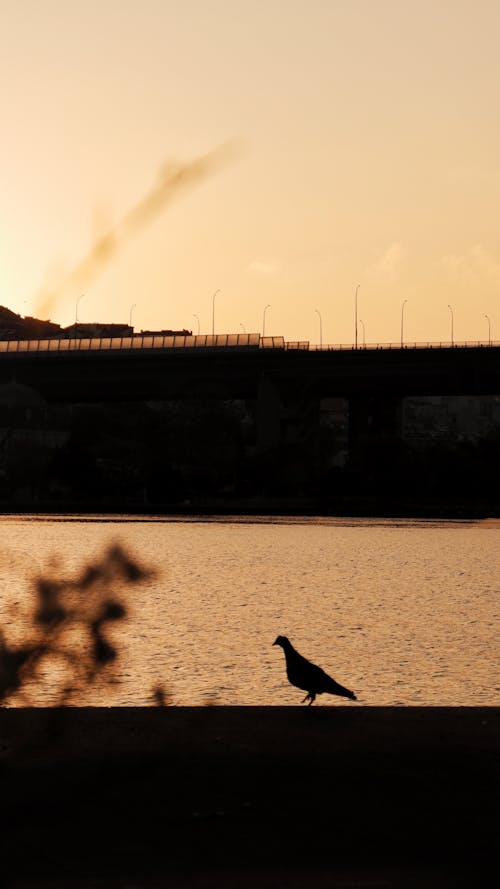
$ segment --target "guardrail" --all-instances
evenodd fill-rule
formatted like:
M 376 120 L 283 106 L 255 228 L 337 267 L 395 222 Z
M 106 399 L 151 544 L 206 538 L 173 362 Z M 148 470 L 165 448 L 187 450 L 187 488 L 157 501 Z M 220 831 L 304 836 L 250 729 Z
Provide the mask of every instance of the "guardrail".
M 106 352 L 146 350 L 229 349 L 259 350 L 260 349 L 321 352 L 332 351 L 415 350 L 422 349 L 500 348 L 500 341 L 413 342 L 397 343 L 372 343 L 359 345 L 345 344 L 312 345 L 307 341 L 287 341 L 281 336 L 269 336 L 263 337 L 256 333 L 240 334 L 192 335 L 135 335 L 127 337 L 117 337 L 28 340 L 0 340 L 0 360 L 2 355 L 12 355 L 81 352 Z
M 453 343 L 448 341 L 430 341 L 425 342 L 383 343 L 374 343 L 358 344 L 357 347 L 353 344 L 343 344 L 309 345 L 309 351 L 344 351 L 395 350 L 438 349 L 475 348 L 491 348 L 500 346 L 500 341 L 454 341 Z
M 42 340 L 10 340 L 0 341 L 0 354 L 27 353 L 44 353 L 51 352 L 64 353 L 73 352 L 154 350 L 159 349 L 220 348 L 249 348 L 258 349 L 260 345 L 260 334 L 251 334 L 184 335 L 135 335 L 127 337 L 75 338 L 68 339 L 62 338 Z

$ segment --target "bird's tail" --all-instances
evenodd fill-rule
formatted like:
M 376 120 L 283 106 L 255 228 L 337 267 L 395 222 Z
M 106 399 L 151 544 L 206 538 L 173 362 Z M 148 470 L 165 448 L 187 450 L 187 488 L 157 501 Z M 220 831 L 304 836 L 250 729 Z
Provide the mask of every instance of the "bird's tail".
M 341 685 L 331 678 L 328 686 L 324 690 L 332 694 L 347 698 L 351 700 L 357 700 L 356 695 L 352 691 Z

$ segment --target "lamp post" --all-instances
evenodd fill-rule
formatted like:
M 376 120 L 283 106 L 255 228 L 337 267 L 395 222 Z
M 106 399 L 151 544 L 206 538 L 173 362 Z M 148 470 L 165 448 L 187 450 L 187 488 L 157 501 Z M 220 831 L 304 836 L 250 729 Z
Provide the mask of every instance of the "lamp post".
M 78 306 L 80 301 L 84 296 L 84 294 L 82 294 L 77 298 L 76 302 L 75 311 L 75 337 L 77 332 L 78 316 Z
M 355 290 L 355 349 L 359 348 L 358 347 L 358 320 L 357 307 L 358 291 L 360 286 L 358 283 Z
M 129 318 L 129 327 L 132 327 L 132 315 L 133 311 L 136 306 L 136 304 L 134 304 L 130 307 Z
M 363 348 L 365 348 L 365 327 L 364 323 L 360 318 L 359 322 L 362 327 L 363 335 Z
M 448 307 L 450 311 L 451 317 L 451 346 L 455 345 L 454 344 L 454 319 L 452 306 L 448 304 Z
M 217 289 L 214 293 L 212 299 L 212 335 L 214 335 L 215 331 L 215 299 L 216 295 L 220 292 L 220 289 Z
M 197 314 L 193 314 L 193 317 L 195 317 L 197 321 L 198 333 L 199 336 L 200 334 L 200 322 L 199 318 Z
M 403 348 L 404 340 L 404 309 L 407 302 L 407 299 L 405 299 L 402 304 L 401 311 L 401 348 Z
M 491 346 L 491 322 L 489 316 L 485 314 L 484 316 L 487 320 L 488 322 L 488 345 Z
M 243 333 L 247 334 L 246 333 L 246 329 L 244 325 L 242 324 L 244 323 L 240 323 L 240 327 L 242 328 Z
M 270 306 L 270 304 L 267 304 L 264 309 L 263 314 L 263 338 L 265 335 L 265 328 L 266 312 L 267 310 Z
M 318 316 L 319 320 L 320 343 L 320 348 L 322 348 L 322 318 L 321 314 L 317 308 L 315 308 L 315 311 Z

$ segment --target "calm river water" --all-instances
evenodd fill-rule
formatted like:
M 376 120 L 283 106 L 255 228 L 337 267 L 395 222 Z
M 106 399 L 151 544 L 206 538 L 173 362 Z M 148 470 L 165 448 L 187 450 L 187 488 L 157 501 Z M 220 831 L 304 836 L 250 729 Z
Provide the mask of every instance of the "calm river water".
M 500 584 L 500 522 L 447 522 L 321 519 L 260 519 L 168 520 L 151 518 L 11 517 L 0 518 L 0 622 L 6 642 L 16 645 L 29 634 L 33 600 L 32 578 L 41 573 L 75 577 L 87 560 L 95 560 L 111 542 L 121 542 L 137 560 L 156 569 L 157 576 L 128 593 L 129 618 L 112 629 L 118 647 L 117 686 L 93 688 L 81 700 L 82 704 L 145 705 L 152 702 L 152 689 L 161 684 L 174 704 L 298 705 L 304 694 L 287 683 L 282 649 L 271 646 L 277 634 L 287 634 L 298 650 L 357 693 L 359 704 L 326 696 L 317 699 L 319 704 L 374 705 L 500 705 L 498 674 L 498 607 Z M 29 703 L 48 704 L 56 702 L 62 664 L 48 667 L 30 692 Z

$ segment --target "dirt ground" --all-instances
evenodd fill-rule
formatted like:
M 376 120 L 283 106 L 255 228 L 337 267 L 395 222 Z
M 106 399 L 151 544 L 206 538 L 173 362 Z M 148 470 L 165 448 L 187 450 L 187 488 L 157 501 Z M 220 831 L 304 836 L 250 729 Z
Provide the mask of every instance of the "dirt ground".
M 121 887 L 125 889 L 249 887 L 336 889 L 351 887 L 487 887 L 497 885 L 498 792 L 499 708 L 387 708 L 322 706 L 283 708 L 208 707 L 204 708 L 69 708 L 65 710 L 0 709 L 1 852 L 0 889 Z

